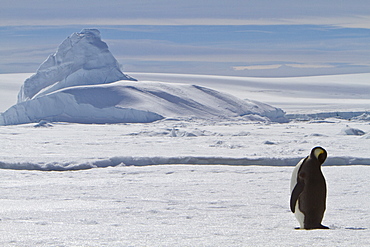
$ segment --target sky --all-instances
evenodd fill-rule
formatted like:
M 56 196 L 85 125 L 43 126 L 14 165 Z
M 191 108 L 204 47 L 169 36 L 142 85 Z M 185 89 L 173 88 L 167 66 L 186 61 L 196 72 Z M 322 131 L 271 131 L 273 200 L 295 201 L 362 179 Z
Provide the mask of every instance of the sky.
M 51 54 L 55 52 L 58 46 L 66 37 L 85 28 L 96 28 L 100 30 L 102 38 L 126 72 L 175 73 L 270 77 L 318 75 L 329 74 L 363 73 L 370 72 L 370 5 L 367 0 L 344 1 L 340 0 L 313 1 L 289 0 L 272 1 L 262 0 L 186 0 L 122 0 L 81 0 L 77 1 L 65 0 L 2 0 L 0 6 L 0 73 L 35 72 L 40 64 Z

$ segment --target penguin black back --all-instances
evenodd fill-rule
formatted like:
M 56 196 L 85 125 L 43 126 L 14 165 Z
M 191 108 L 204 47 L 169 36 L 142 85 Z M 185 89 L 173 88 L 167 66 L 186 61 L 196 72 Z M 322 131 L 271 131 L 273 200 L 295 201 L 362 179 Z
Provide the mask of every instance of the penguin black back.
M 326 198 L 327 192 L 325 179 L 321 171 L 321 166 L 325 161 L 327 157 L 327 151 L 321 147 L 314 147 L 311 152 L 310 155 L 300 161 L 294 171 L 292 177 L 290 206 L 291 210 L 296 216 L 302 228 L 307 229 L 317 229 L 319 228 L 324 229 L 328 228 L 321 224 L 326 208 Z

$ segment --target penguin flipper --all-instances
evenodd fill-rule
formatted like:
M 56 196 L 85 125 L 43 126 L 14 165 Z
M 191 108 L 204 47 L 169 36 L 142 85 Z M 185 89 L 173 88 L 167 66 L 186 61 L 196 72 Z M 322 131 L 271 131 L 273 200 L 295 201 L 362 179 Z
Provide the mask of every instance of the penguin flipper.
M 298 181 L 293 190 L 291 195 L 290 202 L 290 208 L 293 213 L 295 212 L 295 207 L 300 194 L 301 194 L 304 188 L 304 183 L 302 181 Z

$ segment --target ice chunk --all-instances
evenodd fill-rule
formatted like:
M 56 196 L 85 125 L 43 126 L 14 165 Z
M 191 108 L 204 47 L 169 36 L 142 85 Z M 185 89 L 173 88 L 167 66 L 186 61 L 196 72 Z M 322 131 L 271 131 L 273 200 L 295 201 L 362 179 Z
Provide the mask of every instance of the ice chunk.
M 356 128 L 352 128 L 347 125 L 346 127 L 341 130 L 339 134 L 344 135 L 364 135 L 365 133 L 365 132 L 361 130 Z

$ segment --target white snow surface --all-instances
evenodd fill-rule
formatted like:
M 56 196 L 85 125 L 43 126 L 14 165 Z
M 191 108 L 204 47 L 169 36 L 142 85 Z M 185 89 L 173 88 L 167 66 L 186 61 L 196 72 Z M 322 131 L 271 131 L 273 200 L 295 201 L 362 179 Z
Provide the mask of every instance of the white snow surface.
M 248 92 L 250 77 L 244 81 L 240 78 L 188 75 L 167 75 L 172 82 L 158 82 L 157 78 L 166 81 L 166 75 L 154 74 L 151 82 L 148 74 L 136 74 L 139 81 L 119 81 L 111 83 L 95 85 L 75 86 L 59 90 L 42 97 L 17 104 L 9 109 L 7 114 L 18 118 L 28 116 L 30 111 L 35 116 L 39 114 L 45 117 L 50 111 L 49 118 L 33 118 L 40 122 L 15 126 L 2 126 L 0 130 L 4 143 L 0 152 L 0 167 L 14 169 L 71 170 L 123 165 L 190 164 L 265 165 L 295 165 L 301 158 L 306 156 L 312 147 L 320 145 L 328 150 L 329 156 L 326 165 L 370 165 L 370 156 L 368 151 L 370 130 L 368 108 L 370 99 L 367 100 L 368 105 L 344 108 L 338 113 L 336 104 L 345 104 L 345 100 L 336 100 L 327 105 L 324 112 L 316 112 L 317 109 L 309 110 L 307 105 L 298 113 L 294 111 L 295 105 L 287 110 L 292 121 L 279 124 L 266 120 L 266 116 L 276 119 L 282 112 L 275 108 L 255 101 L 274 101 L 273 94 L 261 96 L 256 83 L 252 83 L 256 88 Z M 346 93 L 345 99 L 359 91 L 358 85 L 365 85 L 365 80 L 370 74 L 355 75 L 331 76 L 310 78 L 313 85 L 329 85 L 334 81 L 341 82 L 342 89 L 333 86 L 337 92 Z M 304 91 L 297 91 L 298 95 L 310 94 L 299 84 L 309 78 L 297 78 L 297 84 L 289 83 L 280 78 L 265 78 L 260 85 L 277 83 L 291 93 L 296 86 Z M 57 122 L 80 119 L 81 124 L 89 117 L 91 122 L 103 123 L 110 117 L 110 123 L 119 122 L 122 115 L 126 120 L 131 117 L 133 123 L 111 124 L 106 125 L 92 124 L 87 125 Z M 6 85 L 28 75 L 13 75 L 0 75 L 0 85 Z M 322 93 L 315 96 L 315 103 L 324 105 L 327 99 Z M 231 95 L 241 97 L 246 91 L 254 101 L 241 100 Z M 185 111 L 198 112 L 196 117 L 183 118 Z M 352 90 L 343 82 L 347 79 L 355 85 Z M 235 118 L 238 114 L 252 112 L 260 115 L 251 114 Z M 2 99 L 2 104 L 10 104 L 7 97 Z M 217 114 L 234 117 L 213 118 Z M 212 80 L 218 91 L 210 89 Z M 59 112 L 59 119 L 54 116 L 56 108 Z M 14 87 L 11 92 L 16 95 L 18 87 Z M 298 105 L 302 103 L 300 98 L 295 98 Z M 194 97 L 199 104 L 193 104 Z M 294 98 L 287 98 L 287 103 Z M 23 122 L 31 122 L 26 118 Z M 228 94 L 220 93 L 225 90 Z M 172 116 L 167 118 L 162 115 Z M 65 108 L 70 114 L 66 114 Z
M 327 208 L 323 223 L 332 228 L 328 230 L 294 230 L 299 225 L 289 208 L 289 184 L 293 167 L 234 166 L 164 165 L 166 166 L 126 167 L 118 167 L 62 172 L 21 171 L 0 169 L 1 206 L 0 213 L 1 246 L 370 246 L 370 202 L 368 195 L 369 187 L 368 176 L 370 172 L 370 166 L 340 166 L 322 167 L 328 185 Z
M 282 109 L 289 114 L 321 114 L 321 116 L 327 117 L 336 113 L 370 112 L 370 99 L 369 95 L 370 89 L 370 73 L 319 76 L 276 78 L 264 78 L 221 76 L 202 75 L 147 73 L 131 73 L 129 74 L 139 80 L 155 80 L 163 82 L 168 82 L 189 83 L 211 88 L 223 92 L 231 94 L 242 99 L 248 99 L 260 101 Z
M 362 136 L 341 134 L 341 130 L 348 125 L 355 129 L 359 129 L 370 134 L 370 127 L 369 122 L 354 122 L 347 120 L 330 118 L 323 121 L 295 121 L 281 124 L 245 121 L 244 119 L 219 121 L 194 119 L 190 120 L 166 119 L 152 123 L 118 124 L 103 125 L 93 124 L 50 123 L 42 120 L 39 124 L 27 124 L 1 127 L 2 145 L 0 152 L 0 167 L 14 169 L 61 170 L 73 170 L 123 165 L 135 165 L 139 166 L 165 164 L 207 164 L 293 166 L 302 158 L 308 155 L 312 147 L 320 145 L 327 149 L 329 155 L 325 165 L 370 165 L 369 140 L 367 133 Z
M 285 114 L 282 110 L 257 101 L 244 100 L 204 87 L 193 85 L 157 82 L 131 81 L 126 80 L 105 84 L 82 86 L 74 86 L 59 90 L 37 98 L 16 104 L 3 113 L 0 117 L 0 124 L 5 125 L 19 124 L 37 122 L 44 120 L 54 122 L 93 123 L 120 123 L 153 122 L 165 118 L 187 118 L 191 117 L 202 118 L 226 118 L 244 116 L 245 120 L 252 120 L 286 122 Z
M 310 246 L 370 246 L 370 201 L 368 200 L 370 163 L 369 146 L 370 125 L 367 105 L 349 103 L 348 109 L 344 100 L 331 100 L 320 113 L 310 107 L 311 103 L 296 97 L 296 103 L 286 110 L 293 117 L 290 122 L 280 123 L 246 120 L 242 117 L 221 119 L 203 118 L 167 118 L 149 123 L 85 124 L 42 121 L 28 124 L 0 126 L 1 145 L 0 154 L 0 193 L 0 224 L 2 235 L 0 245 L 5 246 Z M 319 145 L 328 150 L 328 158 L 323 167 L 323 171 L 328 187 L 327 208 L 323 224 L 329 226 L 331 230 L 294 230 L 299 224 L 289 209 L 290 179 L 293 168 L 300 159 L 308 155 L 311 149 Z M 253 90 L 236 78 L 217 77 L 215 81 L 227 79 L 231 83 L 226 85 L 215 83 L 214 87 L 220 92 L 227 92 L 241 98 L 248 98 L 264 102 L 284 100 L 285 96 L 276 100 L 273 96 L 279 92 L 260 94 L 257 83 Z M 194 76 L 188 86 L 195 85 L 208 87 L 214 76 Z M 0 75 L 0 86 L 7 82 L 29 75 Z M 177 80 L 170 74 L 172 84 L 186 84 L 190 76 L 179 75 Z M 324 94 L 311 95 L 318 106 L 328 101 Z M 312 77 L 311 81 L 330 83 L 331 77 Z M 341 130 L 349 130 L 364 131 L 364 135 L 343 134 Z M 282 89 L 285 82 L 279 78 L 265 78 L 266 82 L 279 82 Z M 0 105 L 12 105 L 11 97 L 0 98 Z M 346 100 L 351 93 L 346 86 L 342 90 Z M 281 106 L 293 101 L 295 97 L 287 97 L 286 102 L 280 101 Z M 15 99 L 18 90 L 6 87 Z M 69 92 L 78 93 L 78 87 L 60 90 Z M 154 74 L 152 79 L 146 80 L 149 85 L 157 81 Z M 338 111 L 337 105 L 342 105 L 342 115 Z M 280 90 L 282 95 L 293 90 Z M 110 88 L 108 83 L 99 87 Z M 355 75 L 351 81 L 355 81 L 359 75 Z M 242 92 L 247 93 L 247 97 L 241 96 Z M 306 93 L 297 91 L 300 96 Z M 295 111 L 302 104 L 301 110 Z

